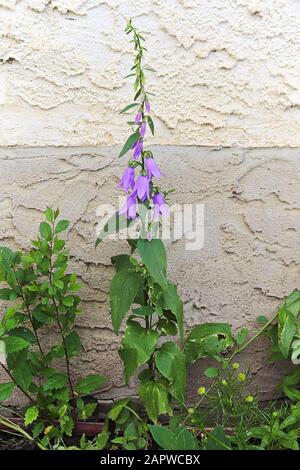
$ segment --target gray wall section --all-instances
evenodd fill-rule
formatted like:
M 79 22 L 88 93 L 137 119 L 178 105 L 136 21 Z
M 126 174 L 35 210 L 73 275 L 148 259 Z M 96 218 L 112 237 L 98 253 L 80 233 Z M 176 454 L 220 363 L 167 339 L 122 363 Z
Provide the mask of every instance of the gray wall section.
M 244 326 L 254 328 L 257 315 L 271 316 L 287 293 L 299 286 L 300 172 L 299 150 L 287 148 L 249 149 L 231 148 L 154 146 L 153 150 L 166 176 L 160 183 L 163 188 L 173 187 L 177 191 L 172 196 L 172 203 L 203 203 L 205 208 L 205 237 L 203 250 L 185 251 L 185 239 L 167 243 L 170 277 L 177 283 L 184 302 L 186 328 L 205 321 L 230 322 L 235 329 Z M 109 283 L 114 271 L 110 263 L 110 257 L 127 249 L 126 242 L 108 240 L 95 251 L 96 210 L 99 204 L 117 202 L 121 193 L 114 187 L 126 164 L 126 159 L 116 159 L 117 148 L 11 148 L 0 150 L 0 243 L 24 249 L 36 232 L 46 205 L 59 206 L 63 217 L 71 220 L 67 243 L 71 256 L 71 268 L 77 271 L 84 286 L 82 292 L 82 315 L 78 320 L 78 329 L 83 339 L 84 352 L 75 365 L 75 373 L 100 372 L 109 377 L 106 389 L 100 396 L 107 399 L 133 392 L 135 385 L 133 380 L 128 388 L 124 383 L 121 363 L 117 352 L 120 339 L 113 333 L 109 316 L 108 297 Z M 263 399 L 274 396 L 273 386 L 287 365 L 277 366 L 265 364 L 266 344 L 261 341 L 240 360 L 251 367 Z M 190 370 L 189 386 L 191 393 L 203 382 L 202 365 L 196 364 Z M 20 403 L 20 397 L 16 396 L 14 401 Z

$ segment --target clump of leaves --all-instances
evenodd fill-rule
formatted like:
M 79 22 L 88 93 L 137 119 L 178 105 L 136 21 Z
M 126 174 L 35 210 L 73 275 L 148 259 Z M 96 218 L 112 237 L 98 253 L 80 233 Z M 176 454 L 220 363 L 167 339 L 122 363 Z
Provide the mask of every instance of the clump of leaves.
M 100 375 L 89 375 L 74 383 L 71 372 L 72 359 L 81 352 L 81 340 L 74 328 L 75 319 L 80 313 L 79 307 L 80 299 L 77 293 L 80 287 L 75 273 L 68 273 L 68 253 L 65 247 L 65 242 L 59 235 L 69 227 L 68 220 L 58 220 L 60 210 L 46 209 L 44 221 L 40 224 L 38 237 L 32 241 L 31 249 L 25 252 L 13 251 L 6 247 L 0 247 L 0 299 L 11 305 L 4 312 L 0 325 L 0 344 L 6 358 L 0 362 L 0 366 L 7 373 L 8 381 L 0 384 L 0 401 L 6 401 L 17 387 L 25 396 L 30 404 L 25 408 L 24 421 L 26 426 L 32 426 L 32 436 L 36 437 L 44 433 L 42 445 L 47 445 L 50 439 L 60 437 L 64 435 L 71 436 L 77 419 L 86 419 L 94 413 L 96 407 L 96 403 L 85 403 L 84 396 L 100 388 L 106 379 Z M 57 362 L 61 367 L 57 368 Z

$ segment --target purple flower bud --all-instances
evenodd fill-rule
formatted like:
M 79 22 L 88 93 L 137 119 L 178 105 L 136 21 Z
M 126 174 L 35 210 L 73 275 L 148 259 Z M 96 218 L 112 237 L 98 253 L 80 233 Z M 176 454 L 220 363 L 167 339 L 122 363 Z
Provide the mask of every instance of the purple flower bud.
M 136 193 L 138 197 L 142 202 L 146 199 L 150 199 L 150 193 L 149 182 L 150 184 L 148 177 L 143 175 L 140 175 L 137 179 L 133 192 L 134 193 Z
M 152 240 L 153 236 L 151 232 L 148 232 L 147 235 L 147 240 L 150 241 Z
M 141 125 L 140 129 L 140 133 L 141 137 L 144 137 L 146 132 L 146 124 L 144 121 Z
M 141 122 L 142 114 L 142 113 L 143 112 L 139 111 L 136 116 L 135 119 L 135 123 L 136 125 L 139 124 L 140 120 Z
M 161 174 L 156 162 L 153 158 L 146 158 L 145 161 L 145 165 L 147 170 L 147 174 L 150 179 L 153 176 L 158 178 L 161 177 Z
M 145 108 L 148 113 L 150 113 L 151 109 L 149 100 L 148 102 L 147 100 L 145 103 Z
M 163 194 L 160 192 L 157 193 L 156 192 L 153 198 L 154 208 L 154 218 L 156 218 L 160 215 L 158 214 L 162 214 L 162 216 L 166 216 L 169 214 L 169 210 L 164 198 Z
M 137 201 L 136 194 L 134 193 L 132 193 L 127 199 L 125 203 L 121 209 L 120 208 L 119 214 L 126 214 L 128 219 L 135 219 L 137 214 Z
M 134 168 L 130 167 L 128 167 L 124 172 L 123 176 L 122 177 L 117 186 L 118 187 L 122 187 L 126 193 L 127 192 L 131 186 L 132 190 L 134 186 L 134 175 L 135 173 Z
M 143 143 L 140 139 L 136 144 L 134 149 L 133 158 L 136 160 L 140 155 L 143 149 Z

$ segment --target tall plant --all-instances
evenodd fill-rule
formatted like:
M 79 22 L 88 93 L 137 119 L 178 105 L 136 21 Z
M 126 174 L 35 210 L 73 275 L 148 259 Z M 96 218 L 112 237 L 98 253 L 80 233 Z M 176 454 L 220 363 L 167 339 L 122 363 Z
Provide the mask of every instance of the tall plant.
M 126 141 L 118 157 L 133 152 L 119 185 L 128 194 L 125 204 L 106 226 L 97 240 L 97 244 L 114 229 L 118 230 L 139 220 L 142 227 L 138 240 L 128 240 L 132 254 L 124 254 L 111 258 L 117 272 L 112 280 L 110 288 L 110 299 L 112 323 L 115 332 L 119 333 L 123 320 L 127 317 L 125 331 L 119 353 L 124 364 L 126 382 L 139 370 L 139 392 L 150 419 L 155 422 L 160 414 L 172 414 L 170 403 L 173 398 L 183 404 L 186 384 L 186 366 L 184 353 L 177 342 L 167 340 L 162 345 L 159 338 L 179 335 L 183 340 L 183 306 L 175 285 L 167 279 L 167 258 L 164 244 L 156 235 L 156 229 L 159 225 L 159 217 L 168 215 L 168 208 L 165 198 L 169 192 L 161 190 L 156 181 L 161 177 L 161 173 L 151 151 L 145 149 L 145 137 L 149 130 L 154 134 L 154 124 L 151 116 L 150 93 L 146 88 L 145 71 L 150 69 L 142 64 L 145 51 L 143 35 L 129 20 L 125 32 L 133 36 L 134 52 L 134 62 L 129 76 L 134 76 L 134 101 L 126 106 L 120 114 L 135 110 L 135 117 L 129 123 L 133 131 Z M 150 220 L 144 215 L 152 210 Z M 132 255 L 137 251 L 137 256 Z
M 76 382 L 72 379 L 71 362 L 81 351 L 81 340 L 74 328 L 74 322 L 80 312 L 79 307 L 80 299 L 76 292 L 81 288 L 75 273 L 68 273 L 68 254 L 65 247 L 65 241 L 60 238 L 60 234 L 68 228 L 69 222 L 65 220 L 58 220 L 59 211 L 48 208 L 45 213 L 45 220 L 40 224 L 38 237 L 32 241 L 31 249 L 25 252 L 13 251 L 6 247 L 0 247 L 0 298 L 11 305 L 4 312 L 0 325 L 0 345 L 7 359 L 0 361 L 0 368 L 6 373 L 7 381 L 0 384 L 0 402 L 8 399 L 16 388 L 25 396 L 28 402 L 24 415 L 25 425 L 33 425 L 33 438 L 45 432 L 42 444 L 46 445 L 50 439 L 72 434 L 74 425 L 78 419 L 86 419 L 95 411 L 96 403 L 85 403 L 83 397 L 99 388 L 105 380 L 101 375 L 89 375 Z M 62 363 L 63 372 L 57 368 L 57 361 Z

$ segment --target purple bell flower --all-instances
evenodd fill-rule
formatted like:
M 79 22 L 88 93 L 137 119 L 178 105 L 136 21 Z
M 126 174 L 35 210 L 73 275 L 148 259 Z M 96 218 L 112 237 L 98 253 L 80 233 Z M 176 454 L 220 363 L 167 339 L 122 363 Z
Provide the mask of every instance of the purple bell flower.
M 140 133 L 141 137 L 144 137 L 146 132 L 146 124 L 144 121 L 141 125 L 140 129 Z
M 138 140 L 135 145 L 134 149 L 133 158 L 136 160 L 140 155 L 143 150 L 143 141 L 139 140 Z
M 152 158 L 146 158 L 145 160 L 145 164 L 147 171 L 148 177 L 150 178 L 153 176 L 158 178 L 161 177 L 161 174 L 159 169 L 155 160 L 151 157 Z
M 164 198 L 163 194 L 160 192 L 157 193 L 156 192 L 153 198 L 154 208 L 154 218 L 157 218 L 159 215 L 160 213 L 162 216 L 166 216 L 169 214 L 169 210 Z
M 147 100 L 145 103 L 145 108 L 148 114 L 149 112 L 150 114 L 151 109 L 149 100 L 148 102 Z
M 140 175 L 137 179 L 133 192 L 133 193 L 137 194 L 138 197 L 142 202 L 146 200 L 146 199 L 150 199 L 150 188 L 149 186 L 150 182 L 148 177 L 143 175 Z
M 122 177 L 117 186 L 118 187 L 122 187 L 126 193 L 128 191 L 130 187 L 133 189 L 135 182 L 134 183 L 134 178 L 135 172 L 133 167 L 128 167 L 124 172 L 123 176 Z
M 135 123 L 136 125 L 139 124 L 140 120 L 141 122 L 142 117 L 142 113 L 140 110 L 136 115 L 135 119 Z
M 127 199 L 125 203 L 121 209 L 120 208 L 119 214 L 126 214 L 128 219 L 135 219 L 137 215 L 137 201 L 136 194 L 134 193 L 132 193 Z

